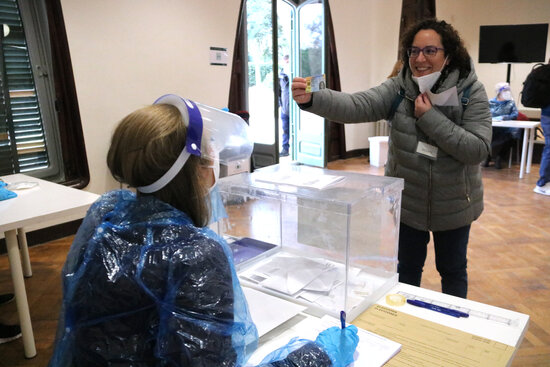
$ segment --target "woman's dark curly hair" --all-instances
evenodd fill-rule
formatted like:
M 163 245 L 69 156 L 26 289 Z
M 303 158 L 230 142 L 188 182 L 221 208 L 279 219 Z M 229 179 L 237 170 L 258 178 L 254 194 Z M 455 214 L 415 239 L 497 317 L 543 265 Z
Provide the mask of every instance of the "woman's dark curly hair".
M 409 62 L 409 58 L 407 54 L 407 49 L 411 47 L 415 36 L 421 30 L 431 29 L 440 35 L 445 54 L 449 62 L 448 66 L 443 69 L 448 72 L 458 68 L 460 74 L 460 78 L 466 77 L 471 70 L 469 53 L 464 46 L 463 42 L 458 33 L 452 26 L 444 21 L 439 21 L 434 18 L 421 21 L 415 24 L 407 30 L 401 38 L 400 53 L 401 53 L 404 67 L 410 69 Z

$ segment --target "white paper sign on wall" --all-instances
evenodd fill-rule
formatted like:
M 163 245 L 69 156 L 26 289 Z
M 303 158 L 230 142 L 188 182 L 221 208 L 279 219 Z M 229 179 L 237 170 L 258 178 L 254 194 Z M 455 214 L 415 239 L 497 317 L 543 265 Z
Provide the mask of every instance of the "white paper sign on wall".
M 210 65 L 225 66 L 227 66 L 228 60 L 228 55 L 227 48 L 217 47 L 210 47 Z

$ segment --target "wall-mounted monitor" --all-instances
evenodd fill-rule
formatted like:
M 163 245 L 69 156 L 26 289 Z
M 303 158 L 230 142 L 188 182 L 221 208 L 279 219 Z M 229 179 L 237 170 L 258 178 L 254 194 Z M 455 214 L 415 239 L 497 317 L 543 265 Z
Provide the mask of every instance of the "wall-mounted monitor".
M 547 40 L 549 24 L 493 25 L 480 26 L 479 59 L 479 63 L 522 63 L 545 62 Z

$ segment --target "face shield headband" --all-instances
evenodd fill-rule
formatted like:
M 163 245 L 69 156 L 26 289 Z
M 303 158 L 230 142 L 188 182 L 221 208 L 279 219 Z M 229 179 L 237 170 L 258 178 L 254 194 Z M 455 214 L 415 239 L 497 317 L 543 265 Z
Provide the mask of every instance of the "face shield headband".
M 502 86 L 504 87 L 499 88 L 497 92 L 497 95 L 504 91 L 509 91 L 510 89 L 510 87 L 508 86 Z
M 498 89 L 497 96 L 496 96 L 498 99 L 499 95 L 502 99 L 507 100 L 511 100 L 512 98 L 511 94 L 510 87 L 509 85 L 505 85 Z
M 157 99 L 153 104 L 167 104 L 175 106 L 180 112 L 184 121 L 187 126 L 187 133 L 185 146 L 184 148 L 174 163 L 167 172 L 156 181 L 149 185 L 145 186 L 137 187 L 137 191 L 148 194 L 158 191 L 167 185 L 177 174 L 184 166 L 191 154 L 197 156 L 201 157 L 201 142 L 203 131 L 203 120 L 198 107 L 193 101 L 184 99 L 176 95 L 168 94 Z

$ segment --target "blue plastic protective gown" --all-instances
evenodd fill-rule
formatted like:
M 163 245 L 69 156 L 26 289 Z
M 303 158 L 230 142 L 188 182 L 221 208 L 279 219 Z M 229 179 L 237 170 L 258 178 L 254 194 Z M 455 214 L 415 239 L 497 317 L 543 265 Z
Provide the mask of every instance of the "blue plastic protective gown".
M 49 366 L 242 366 L 257 347 L 257 330 L 251 319 L 246 302 L 235 271 L 230 250 L 225 241 L 207 228 L 196 228 L 186 214 L 151 196 L 136 197 L 131 191 L 118 190 L 104 194 L 89 210 L 74 240 L 62 272 L 63 300 L 54 352 Z M 311 342 L 288 354 L 285 359 L 265 364 L 271 366 L 332 366 L 331 360 L 319 344 Z
M 504 100 L 500 101 L 495 98 L 489 100 L 491 114 L 494 119 L 509 120 L 513 120 L 517 119 L 518 115 L 518 111 L 514 101 L 512 100 Z
M 491 113 L 493 119 L 498 120 L 514 120 L 518 118 L 518 111 L 514 101 L 512 100 L 506 100 L 500 101 L 495 98 L 489 100 L 490 109 Z M 504 135 L 509 136 L 514 139 L 519 139 L 521 136 L 521 129 L 517 128 L 509 127 L 494 127 L 493 130 L 493 140 L 497 141 L 502 140 Z

